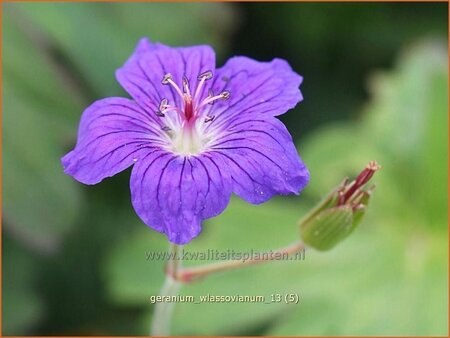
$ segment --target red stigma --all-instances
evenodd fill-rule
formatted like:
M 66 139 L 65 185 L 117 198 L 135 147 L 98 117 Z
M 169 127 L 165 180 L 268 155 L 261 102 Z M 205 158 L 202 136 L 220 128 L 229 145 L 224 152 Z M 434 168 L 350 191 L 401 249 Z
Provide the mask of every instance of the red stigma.
M 187 121 L 188 121 L 192 118 L 193 114 L 193 107 L 192 98 L 187 96 L 185 96 L 184 100 L 185 104 L 184 109 L 184 114 Z
M 341 205 L 345 203 L 350 199 L 357 189 L 358 189 L 368 182 L 371 179 L 375 172 L 381 168 L 375 161 L 371 161 L 366 167 L 357 177 L 346 193 L 340 198 L 339 205 Z

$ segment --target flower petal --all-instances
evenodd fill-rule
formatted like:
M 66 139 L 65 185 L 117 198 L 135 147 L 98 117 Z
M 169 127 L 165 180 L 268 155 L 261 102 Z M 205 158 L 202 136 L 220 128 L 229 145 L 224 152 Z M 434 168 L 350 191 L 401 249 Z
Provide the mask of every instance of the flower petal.
M 139 160 L 140 156 L 155 147 L 159 147 L 167 142 L 164 137 L 160 127 L 151 116 L 132 101 L 124 98 L 107 98 L 95 102 L 84 111 L 80 123 L 77 144 L 74 150 L 65 155 L 62 159 L 64 172 L 72 176 L 82 183 L 89 184 L 94 184 L 123 170 Z
M 288 194 L 293 193 L 297 194 L 309 183 L 309 173 L 306 167 L 299 157 L 290 135 L 282 122 L 272 117 L 264 119 L 249 119 L 244 116 L 240 116 L 232 121 L 225 132 L 220 136 L 216 138 L 209 148 L 212 153 L 221 156 L 229 167 L 233 181 L 233 191 L 248 202 L 258 204 L 266 201 L 276 194 Z
M 212 87 L 214 93 L 217 94 L 225 90 L 230 92 L 230 100 L 219 102 L 211 107 L 207 115 L 215 115 L 215 122 L 210 124 L 210 129 L 215 125 L 220 124 L 238 115 L 246 114 L 270 116 L 276 116 L 284 113 L 295 106 L 303 98 L 299 88 L 302 81 L 302 77 L 293 71 L 286 61 L 279 59 L 275 59 L 270 62 L 259 62 L 246 57 L 233 57 L 221 68 L 217 70 Z
M 166 234 L 170 241 L 176 244 L 185 244 L 197 236 L 201 230 L 201 220 L 218 215 L 223 211 L 228 204 L 231 193 L 231 178 L 227 170 L 223 170 L 224 165 L 220 158 L 214 158 L 206 154 L 198 156 L 183 157 L 161 150 L 154 150 L 133 167 L 130 182 L 133 206 L 140 217 L 147 225 L 158 231 Z
M 194 91 L 198 83 L 197 79 L 200 74 L 206 71 L 213 71 L 215 68 L 215 54 L 212 48 L 208 46 L 201 46 L 173 48 L 162 44 L 152 44 L 145 40 L 141 40 L 133 55 L 121 68 L 116 71 L 116 78 L 122 86 L 141 106 L 150 111 L 157 111 L 162 99 L 167 98 L 170 104 L 174 104 L 179 107 L 183 107 L 181 97 L 171 85 L 163 85 L 161 82 L 164 76 L 169 73 L 173 76 L 173 80 L 178 86 L 182 85 L 183 77 L 187 77 L 191 91 Z

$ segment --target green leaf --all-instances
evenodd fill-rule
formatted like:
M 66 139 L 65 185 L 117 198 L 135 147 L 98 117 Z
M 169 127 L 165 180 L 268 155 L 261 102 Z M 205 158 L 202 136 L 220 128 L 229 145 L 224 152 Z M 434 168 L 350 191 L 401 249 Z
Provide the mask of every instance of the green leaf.
M 446 224 L 448 212 L 448 143 L 444 141 L 448 138 L 448 72 L 439 71 L 437 70 L 430 82 L 428 102 L 430 106 L 430 111 L 436 112 L 428 117 L 429 121 L 425 127 L 424 146 L 423 159 L 420 166 L 421 172 L 424 173 L 420 194 L 424 197 L 419 200 L 420 205 L 426 213 L 427 218 L 431 224 Z
M 382 156 L 379 160 L 383 164 L 391 185 L 407 204 L 403 209 L 410 209 L 409 215 L 414 215 L 414 220 L 431 227 L 447 228 L 447 196 L 448 148 L 445 139 L 448 133 L 448 89 L 447 48 L 440 41 L 426 40 L 411 47 L 402 54 L 395 72 L 374 77 L 371 84 L 374 95 L 373 102 L 365 111 L 364 132 L 372 145 L 380 150 Z M 388 200 L 383 203 L 385 208 L 396 206 Z M 402 218 L 404 213 L 398 212 Z
M 11 43 L 4 53 L 5 70 L 3 94 L 4 100 L 3 104 L 4 140 L 3 147 L 4 179 L 3 194 L 7 197 L 4 201 L 4 216 L 7 226 L 14 229 L 14 234 L 25 242 L 42 251 L 53 251 L 58 241 L 72 226 L 77 216 L 80 204 L 79 188 L 69 177 L 63 174 L 60 159 L 65 150 L 66 134 L 72 118 L 71 113 L 79 109 L 78 104 L 64 89 L 58 78 L 56 70 L 49 64 L 44 52 L 38 49 L 30 48 L 31 40 L 22 32 L 12 16 L 7 15 L 4 36 Z
M 180 45 L 198 44 L 200 42 L 213 45 L 218 50 L 225 47 L 229 32 L 233 22 L 231 7 L 221 3 L 200 4 L 179 3 L 175 4 L 147 3 L 24 3 L 16 5 L 27 19 L 31 19 L 30 27 L 37 26 L 45 32 L 54 42 L 57 47 L 80 74 L 79 75 L 89 86 L 95 96 L 110 96 L 123 93 L 114 78 L 114 71 L 122 65 L 134 49 L 139 39 L 144 36 L 148 36 L 152 41 L 160 41 L 167 44 Z
M 448 309 L 447 304 L 447 280 L 443 272 L 446 268 L 446 239 L 428 236 L 424 233 L 411 233 L 407 237 L 397 234 L 384 235 L 380 228 L 370 233 L 354 233 L 357 240 L 350 241 L 332 251 L 333 255 L 323 254 L 323 262 L 319 265 L 318 256 L 314 255 L 309 261 L 315 266 L 320 276 L 301 280 L 302 297 L 298 307 L 293 308 L 264 334 L 272 336 L 324 336 L 328 335 L 343 336 L 366 336 L 370 335 L 385 336 L 445 336 L 447 332 Z M 319 282 L 317 278 L 323 278 L 325 282 Z M 302 271 L 306 274 L 314 272 Z
M 12 241 L 10 237 L 5 236 L 2 250 L 3 256 L 8 258 L 3 260 L 3 294 L 2 305 L 3 311 L 2 316 L 2 334 L 7 335 L 26 335 L 29 331 L 43 316 L 43 302 L 38 292 L 36 285 L 36 267 L 33 260 L 18 244 Z
M 311 172 L 311 184 L 307 191 L 316 197 L 321 195 L 345 176 L 354 177 L 359 169 L 371 160 L 377 160 L 384 168 L 373 178 L 377 187 L 373 204 L 369 209 L 369 214 L 377 214 L 382 221 L 379 225 L 401 230 L 405 226 L 410 226 L 446 228 L 447 195 L 445 191 L 447 184 L 447 145 L 445 139 L 447 132 L 447 81 L 446 50 L 439 41 L 425 41 L 415 45 L 402 54 L 395 71 L 387 74 L 378 74 L 372 78 L 371 87 L 373 98 L 359 121 L 349 124 L 333 124 L 320 129 L 303 142 L 301 152 Z

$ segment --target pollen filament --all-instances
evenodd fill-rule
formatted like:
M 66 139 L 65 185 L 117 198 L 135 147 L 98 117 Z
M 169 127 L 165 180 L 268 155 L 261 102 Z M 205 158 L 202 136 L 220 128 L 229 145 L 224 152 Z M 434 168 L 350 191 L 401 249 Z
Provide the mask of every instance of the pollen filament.
M 218 100 L 227 100 L 232 96 L 230 92 L 225 90 L 215 96 L 210 88 L 207 95 L 202 100 L 201 98 L 206 81 L 213 79 L 213 74 L 210 70 L 200 73 L 197 78 L 198 82 L 194 92 L 191 89 L 189 79 L 185 76 L 182 77 L 180 86 L 176 83 L 172 74 L 168 73 L 163 76 L 161 83 L 172 87 L 181 99 L 181 106 L 177 106 L 177 102 L 169 103 L 168 98 L 163 98 L 159 105 L 159 110 L 154 113 L 159 117 L 168 119 L 167 124 L 171 126 L 163 127 L 163 131 L 172 132 L 169 136 L 172 140 L 172 151 L 185 154 L 195 154 L 202 151 L 209 138 L 203 134 L 202 123 L 212 123 L 215 119 L 215 115 L 205 115 L 204 107 L 208 105 L 212 105 Z
M 183 75 L 182 82 L 182 90 L 174 81 L 172 74 L 169 73 L 165 74 L 161 82 L 163 84 L 172 86 L 179 95 L 183 103 L 183 107 L 179 108 L 173 105 L 168 105 L 168 100 L 164 98 L 160 103 L 159 110 L 156 114 L 162 117 L 167 110 L 173 110 L 178 112 L 183 122 L 195 122 L 202 114 L 202 108 L 208 104 L 212 104 L 218 100 L 225 100 L 229 99 L 231 95 L 229 91 L 224 91 L 217 95 L 214 95 L 210 89 L 208 95 L 203 100 L 199 100 L 205 82 L 213 78 L 213 75 L 211 71 L 205 71 L 197 77 L 199 83 L 195 91 L 194 95 L 192 95 L 188 78 Z M 208 119 L 208 123 L 212 120 Z

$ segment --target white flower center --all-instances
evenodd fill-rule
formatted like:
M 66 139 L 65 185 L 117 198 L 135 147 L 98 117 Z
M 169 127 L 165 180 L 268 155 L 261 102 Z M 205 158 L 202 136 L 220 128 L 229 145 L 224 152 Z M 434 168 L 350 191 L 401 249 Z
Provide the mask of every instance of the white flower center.
M 169 148 L 169 150 L 175 153 L 185 155 L 194 155 L 202 153 L 206 148 L 205 147 L 209 140 L 203 131 L 195 126 L 191 128 L 181 127 L 176 132 L 175 130 L 171 138 L 172 142 Z

